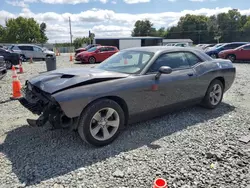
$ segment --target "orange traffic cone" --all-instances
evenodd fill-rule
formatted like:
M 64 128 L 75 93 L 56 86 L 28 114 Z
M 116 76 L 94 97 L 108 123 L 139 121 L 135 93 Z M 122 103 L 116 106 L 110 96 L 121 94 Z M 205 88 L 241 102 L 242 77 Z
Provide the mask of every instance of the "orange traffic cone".
M 154 182 L 153 188 L 168 188 L 167 181 L 165 179 L 161 178 L 157 178 Z
M 19 73 L 23 73 L 24 72 L 23 69 L 21 61 L 20 60 L 19 67 Z
M 12 80 L 13 78 L 12 84 L 12 88 L 13 94 L 12 92 L 12 97 L 9 98 L 13 100 L 20 98 L 21 96 L 22 98 L 21 89 L 21 82 L 19 80 L 14 66 L 12 66 Z
M 70 61 L 73 61 L 73 57 L 71 53 L 70 56 Z

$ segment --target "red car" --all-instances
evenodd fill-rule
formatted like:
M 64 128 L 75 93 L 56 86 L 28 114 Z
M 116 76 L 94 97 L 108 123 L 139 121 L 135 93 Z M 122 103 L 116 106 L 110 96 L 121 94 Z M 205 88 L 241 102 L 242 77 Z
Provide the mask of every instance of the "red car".
M 93 47 L 100 46 L 102 45 L 99 44 L 89 44 L 89 45 L 83 48 L 79 48 L 75 50 L 75 56 L 77 56 L 77 54 L 82 52 L 85 51 L 86 51 Z
M 117 47 L 113 46 L 98 46 L 96 47 L 90 48 L 89 50 L 82 52 L 78 54 L 77 55 L 75 59 L 76 61 L 80 61 L 84 63 L 87 62 L 91 64 L 98 62 L 101 62 L 105 60 L 106 59 L 119 51 Z
M 250 60 L 250 43 L 248 44 L 246 44 L 234 49 L 226 50 L 222 51 L 218 54 L 219 58 L 228 59 L 229 59 L 233 62 L 237 60 L 242 60 L 247 61 L 245 60 Z

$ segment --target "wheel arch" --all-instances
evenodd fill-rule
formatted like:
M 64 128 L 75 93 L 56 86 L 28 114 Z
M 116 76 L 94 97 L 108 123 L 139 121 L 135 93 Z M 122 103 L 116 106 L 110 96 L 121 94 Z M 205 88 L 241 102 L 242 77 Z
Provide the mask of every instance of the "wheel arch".
M 235 57 L 235 61 L 237 56 L 234 54 L 230 53 L 228 54 L 227 54 L 226 58 L 228 58 L 230 56 L 234 56 Z
M 219 76 L 215 78 L 208 84 L 210 85 L 214 80 L 218 80 L 222 82 L 223 86 L 223 91 L 225 88 L 225 81 L 224 77 L 220 76 Z
M 82 111 L 82 113 L 81 114 L 85 112 L 86 109 L 94 103 L 100 100 L 107 99 L 115 101 L 122 109 L 124 111 L 125 119 L 125 127 L 128 124 L 129 112 L 127 104 L 124 99 L 120 98 L 122 97 L 114 96 L 103 96 L 105 97 L 101 97 L 94 100 L 87 104 Z

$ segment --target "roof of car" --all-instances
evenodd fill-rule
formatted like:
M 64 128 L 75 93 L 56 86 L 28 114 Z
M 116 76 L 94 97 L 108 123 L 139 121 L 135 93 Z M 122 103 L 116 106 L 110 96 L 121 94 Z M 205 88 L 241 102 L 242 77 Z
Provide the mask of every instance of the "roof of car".
M 149 46 L 145 47 L 136 47 L 124 49 L 124 50 L 128 50 L 143 51 L 152 52 L 156 53 L 157 52 L 172 51 L 179 51 L 188 50 L 190 51 L 197 50 L 196 48 L 192 47 L 185 47 L 169 46 Z
M 106 47 L 118 48 L 115 46 L 106 46 L 100 45 L 102 46 L 97 46 L 97 48 Z

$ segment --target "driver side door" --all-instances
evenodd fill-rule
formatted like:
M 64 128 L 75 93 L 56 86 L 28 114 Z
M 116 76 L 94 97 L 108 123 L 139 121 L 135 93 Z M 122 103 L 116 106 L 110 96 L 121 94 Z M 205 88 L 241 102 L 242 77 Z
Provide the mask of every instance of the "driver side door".
M 158 80 L 154 80 L 157 90 L 158 91 L 151 91 L 152 97 L 155 102 L 154 106 L 158 108 L 166 106 L 175 105 L 177 104 L 191 101 L 196 98 L 197 94 L 196 88 L 195 88 L 197 76 L 186 57 L 185 53 L 181 52 L 170 52 L 161 55 L 152 65 L 148 70 L 147 75 L 152 75 L 152 80 L 162 66 L 168 66 L 172 69 L 172 73 L 168 74 L 162 74 Z

